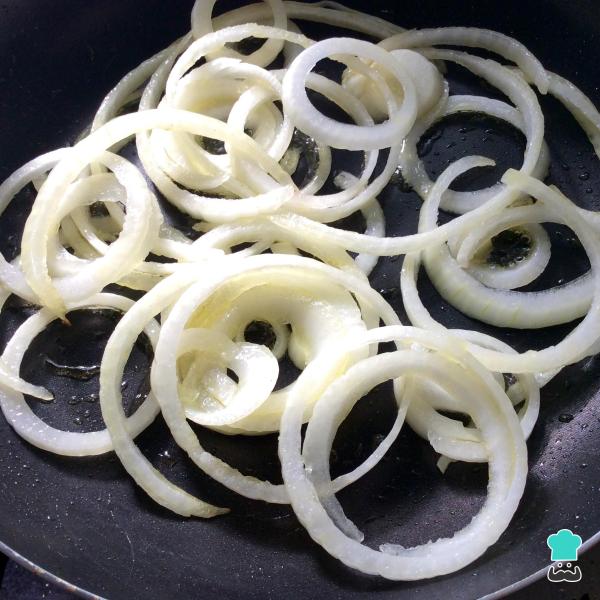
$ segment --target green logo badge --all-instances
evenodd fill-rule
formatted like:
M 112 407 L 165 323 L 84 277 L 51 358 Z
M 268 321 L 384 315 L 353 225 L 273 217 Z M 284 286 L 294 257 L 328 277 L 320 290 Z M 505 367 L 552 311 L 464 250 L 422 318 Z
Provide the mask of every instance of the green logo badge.
M 551 550 L 551 561 L 576 561 L 579 547 L 582 545 L 582 538 L 568 529 L 561 529 L 556 533 L 547 537 L 547 544 Z
M 581 580 L 582 576 L 580 568 L 576 565 L 572 565 L 578 558 L 578 551 L 582 543 L 582 538 L 568 529 L 561 529 L 556 533 L 547 537 L 547 544 L 551 551 L 551 559 L 553 563 L 549 568 L 547 574 L 548 580 L 552 582 L 576 582 Z

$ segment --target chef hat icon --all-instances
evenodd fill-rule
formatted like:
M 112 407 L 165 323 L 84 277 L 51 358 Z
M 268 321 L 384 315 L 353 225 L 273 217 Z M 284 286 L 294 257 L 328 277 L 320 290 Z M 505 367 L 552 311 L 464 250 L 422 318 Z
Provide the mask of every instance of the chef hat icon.
M 551 561 L 576 561 L 579 547 L 582 545 L 582 538 L 568 529 L 561 529 L 556 533 L 547 537 L 547 544 L 551 551 Z

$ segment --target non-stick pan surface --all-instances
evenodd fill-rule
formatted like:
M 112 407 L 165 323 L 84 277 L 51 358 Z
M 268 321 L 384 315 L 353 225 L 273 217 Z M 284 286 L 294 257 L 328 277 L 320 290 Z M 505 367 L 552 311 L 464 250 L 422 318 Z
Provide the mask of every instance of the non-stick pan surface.
M 565 370 L 543 392 L 542 414 L 529 442 L 530 470 L 526 491 L 516 516 L 499 542 L 471 566 L 447 577 L 416 583 L 393 583 L 349 571 L 315 545 L 299 525 L 290 509 L 240 499 L 199 473 L 173 443 L 161 418 L 139 437 L 140 448 L 167 477 L 199 496 L 232 507 L 232 514 L 212 520 L 184 520 L 162 510 L 137 489 L 113 455 L 90 459 L 65 459 L 41 452 L 20 440 L 0 417 L 0 541 L 9 549 L 79 588 L 109 598 L 356 598 L 368 592 L 377 598 L 475 598 L 500 589 L 533 573 L 549 562 L 546 536 L 566 526 L 588 539 L 600 529 L 599 389 L 600 359 L 592 358 Z M 0 4 L 0 177 L 41 152 L 73 142 L 105 93 L 125 72 L 187 30 L 191 1 L 113 0 L 6 0 Z M 429 445 L 405 429 L 387 458 L 358 484 L 340 494 L 342 502 L 374 547 L 387 539 L 407 546 L 450 534 L 468 522 L 485 498 L 486 472 L 485 466 L 454 464 L 443 477 L 435 467 L 436 457 Z M 525 42 L 547 67 L 573 79 L 598 103 L 600 99 L 597 53 L 600 6 L 595 0 L 541 0 L 380 2 L 350 3 L 406 26 L 473 25 L 504 31 Z M 62 364 L 96 365 L 115 320 L 110 314 L 73 314 L 71 328 L 54 323 L 29 350 L 21 373 L 26 379 L 50 386 L 57 398 L 53 405 L 31 404 L 40 415 L 57 426 L 83 431 L 101 427 L 96 377 L 82 382 L 58 375 L 47 359 Z M 474 187 L 494 180 L 507 166 L 518 166 L 523 146 L 522 136 L 505 126 L 478 118 L 447 121 L 430 133 L 421 150 L 433 175 L 451 161 L 465 154 L 486 154 L 498 160 L 499 168 L 461 185 Z M 600 208 L 600 171 L 591 147 L 568 114 L 553 101 L 543 100 L 553 161 L 549 179 L 584 207 Z M 335 471 L 349 468 L 367 454 L 390 425 L 393 409 L 388 388 L 382 387 L 360 403 L 338 435 L 332 459 Z M 198 430 L 202 443 L 246 473 L 280 481 L 275 437 L 233 439 Z M 454 327 L 476 328 L 501 337 L 519 349 L 557 342 L 571 327 L 527 332 L 499 330 L 470 321 L 446 305 L 422 276 L 421 287 L 434 316 Z M 576 276 L 589 266 L 583 252 L 569 231 L 553 228 L 553 264 L 539 287 Z M 388 234 L 398 234 L 414 228 L 419 200 L 397 181 L 380 197 L 388 219 Z M 1 219 L 0 249 L 13 256 L 34 194 L 27 189 Z M 126 399 L 133 406 L 146 391 L 147 350 L 141 341 L 127 368 Z M 373 283 L 403 315 L 398 289 L 399 260 L 385 260 L 374 271 Z M 29 310 L 15 301 L 2 315 L 0 333 L 3 343 Z M 462 72 L 448 72 L 454 90 L 493 94 Z M 314 36 L 336 33 L 313 27 Z M 351 158 L 340 153 L 340 165 Z

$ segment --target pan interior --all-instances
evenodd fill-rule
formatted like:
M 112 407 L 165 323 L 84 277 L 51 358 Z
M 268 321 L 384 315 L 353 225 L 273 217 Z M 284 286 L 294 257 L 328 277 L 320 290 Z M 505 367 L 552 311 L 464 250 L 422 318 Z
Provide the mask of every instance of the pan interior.
M 323 552 L 308 537 L 289 508 L 261 504 L 231 494 L 198 472 L 172 441 L 160 417 L 138 440 L 140 448 L 169 479 L 203 498 L 232 508 L 232 514 L 209 521 L 181 520 L 155 505 L 134 485 L 113 455 L 90 459 L 68 459 L 49 455 L 27 445 L 0 419 L 0 541 L 38 565 L 84 589 L 109 598 L 204 597 L 276 598 L 297 595 L 354 598 L 366 592 L 389 598 L 475 597 L 497 590 L 536 571 L 548 562 L 546 536 L 562 527 L 569 527 L 586 539 L 600 529 L 598 434 L 600 428 L 599 359 L 591 358 L 566 369 L 542 391 L 542 414 L 529 442 L 530 472 L 525 495 L 513 522 L 497 544 L 469 568 L 440 579 L 412 584 L 392 583 L 351 572 Z M 104 95 L 124 73 L 187 30 L 191 2 L 165 3 L 158 0 L 89 3 L 22 0 L 3 4 L 0 22 L 0 76 L 4 82 L 0 115 L 0 174 L 3 178 L 23 162 L 40 153 L 74 141 Z M 409 545 L 448 535 L 468 522 L 484 500 L 487 477 L 484 465 L 454 464 L 443 477 L 436 468 L 436 457 L 430 446 L 406 428 L 383 462 L 359 483 L 339 495 L 345 508 L 373 545 L 388 541 Z M 600 9 L 592 0 L 564 4 L 558 0 L 535 3 L 512 1 L 476 5 L 468 0 L 445 3 L 427 0 L 391 10 L 386 2 L 349 3 L 407 26 L 473 25 L 507 32 L 527 44 L 547 67 L 572 79 L 600 103 L 593 54 Z M 81 382 L 57 374 L 55 363 L 94 365 L 115 321 L 109 314 L 78 315 L 70 329 L 54 323 L 29 351 L 21 375 L 55 390 L 55 406 L 32 405 L 57 426 L 81 431 L 98 428 L 97 374 Z M 505 125 L 475 116 L 444 121 L 426 134 L 420 148 L 431 176 L 462 155 L 480 153 L 496 159 L 499 167 L 458 183 L 466 190 L 489 184 L 506 167 L 519 165 L 524 144 L 519 134 Z M 553 156 L 549 179 L 582 206 L 596 209 L 600 203 L 600 173 L 593 150 L 575 123 L 557 103 L 544 98 L 548 142 Z M 338 434 L 332 455 L 333 473 L 344 471 L 366 457 L 391 424 L 393 410 L 389 389 L 381 385 L 358 404 Z M 275 437 L 231 438 L 197 428 L 204 447 L 248 473 L 280 482 Z M 424 275 L 419 283 L 426 303 L 435 317 L 451 327 L 474 328 L 500 337 L 520 350 L 554 343 L 574 325 L 530 332 L 501 330 L 472 321 L 441 300 Z M 381 196 L 390 236 L 414 230 L 420 200 L 397 180 Z M 549 277 L 570 279 L 587 268 L 586 257 L 568 231 L 550 229 L 554 256 Z M 0 219 L 2 252 L 14 253 L 34 194 L 27 189 Z M 382 259 L 372 275 L 373 284 L 403 316 L 398 277 L 401 259 Z M 147 348 L 141 339 L 129 364 L 125 397 L 133 406 L 146 391 Z M 0 324 L 2 344 L 27 313 L 27 308 L 12 300 Z M 447 74 L 454 93 L 490 93 L 460 70 Z M 336 166 L 348 170 L 356 156 L 338 152 Z M 319 36 L 335 34 L 330 28 L 316 27 L 310 32 Z M 358 219 L 345 226 L 362 226 Z

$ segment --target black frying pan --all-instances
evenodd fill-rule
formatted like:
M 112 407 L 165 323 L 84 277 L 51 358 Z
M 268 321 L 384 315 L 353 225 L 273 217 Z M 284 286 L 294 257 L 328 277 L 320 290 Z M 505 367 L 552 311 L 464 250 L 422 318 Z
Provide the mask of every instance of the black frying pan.
M 597 441 L 600 428 L 599 360 L 594 358 L 569 368 L 543 390 L 542 414 L 529 443 L 531 469 L 525 495 L 513 522 L 497 544 L 471 566 L 446 577 L 415 583 L 393 583 L 349 571 L 317 547 L 307 536 L 288 508 L 269 506 L 237 497 L 196 471 L 170 438 L 161 418 L 139 437 L 140 448 L 169 478 L 202 497 L 232 507 L 232 514 L 212 520 L 183 520 L 161 509 L 136 488 L 114 456 L 86 459 L 64 459 L 41 452 L 20 440 L 0 417 L 0 547 L 10 556 L 72 583 L 82 595 L 96 594 L 110 598 L 354 598 L 368 593 L 378 598 L 474 598 L 500 590 L 538 571 L 550 561 L 545 537 L 559 528 L 570 527 L 587 540 L 600 530 L 600 464 Z M 191 1 L 112 0 L 5 0 L 0 6 L 0 174 L 3 178 L 28 158 L 73 141 L 107 90 L 128 70 L 187 30 Z M 485 497 L 486 473 L 484 466 L 455 464 L 441 477 L 431 448 L 407 429 L 393 447 L 389 457 L 358 484 L 340 494 L 343 504 L 374 546 L 389 539 L 407 545 L 450 534 L 468 522 Z M 597 48 L 600 28 L 600 5 L 594 0 L 423 1 L 398 4 L 373 0 L 349 3 L 407 26 L 469 25 L 487 27 L 517 36 L 550 68 L 578 82 L 597 104 L 600 100 Z M 54 323 L 28 351 L 21 375 L 53 389 L 58 400 L 52 405 L 31 404 L 51 423 L 71 429 L 90 430 L 101 426 L 96 378 L 81 382 L 58 376 L 45 359 L 86 365 L 99 363 L 103 344 L 115 323 L 112 315 L 72 313 L 72 328 Z M 464 153 L 483 153 L 498 159 L 499 169 L 460 183 L 467 187 L 491 182 L 508 166 L 518 166 L 523 139 L 506 126 L 476 118 L 448 121 L 431 134 L 433 141 L 421 148 L 432 174 Z M 591 147 L 572 120 L 556 103 L 545 99 L 548 138 L 553 158 L 550 179 L 583 206 L 596 207 L 600 204 L 600 174 Z M 345 470 L 367 455 L 391 422 L 393 408 L 388 389 L 382 387 L 361 402 L 337 436 L 333 470 Z M 253 439 L 233 439 L 198 430 L 204 445 L 248 473 L 279 481 L 275 436 Z M 531 332 L 497 330 L 471 321 L 445 305 L 423 276 L 422 291 L 435 316 L 452 326 L 477 328 L 495 334 L 521 350 L 557 341 L 570 327 Z M 567 231 L 551 229 L 555 259 L 539 287 L 576 275 L 587 269 L 586 257 Z M 390 235 L 413 229 L 419 200 L 397 183 L 382 195 Z M 1 218 L 0 249 L 12 256 L 34 195 L 28 189 Z M 146 389 L 147 350 L 141 341 L 128 366 L 126 397 L 131 409 Z M 397 286 L 400 262 L 385 259 L 374 273 L 373 283 L 403 315 Z M 1 320 L 0 334 L 4 341 L 29 311 L 13 300 Z M 454 89 L 493 93 L 461 72 L 448 73 Z M 314 36 L 335 33 L 315 26 Z

